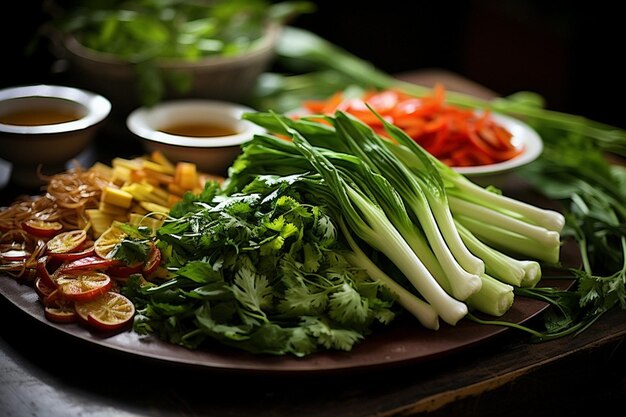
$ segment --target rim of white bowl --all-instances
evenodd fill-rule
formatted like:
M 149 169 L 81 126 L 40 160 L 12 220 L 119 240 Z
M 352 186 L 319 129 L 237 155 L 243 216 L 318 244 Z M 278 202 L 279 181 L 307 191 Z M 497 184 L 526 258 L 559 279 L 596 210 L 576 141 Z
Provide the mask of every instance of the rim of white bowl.
M 237 146 L 251 139 L 254 134 L 265 132 L 263 128 L 249 121 L 242 119 L 243 114 L 249 112 L 256 112 L 253 108 L 239 104 L 225 101 L 201 99 L 186 99 L 184 100 L 174 100 L 163 102 L 151 107 L 141 107 L 136 109 L 129 114 L 126 121 L 127 128 L 135 135 L 145 140 L 176 146 L 199 148 Z M 192 137 L 169 134 L 158 130 L 159 126 L 150 123 L 150 119 L 159 113 L 179 112 L 184 109 L 199 110 L 215 115 L 226 117 L 243 127 L 236 134 L 225 136 L 203 137 Z
M 0 90 L 0 101 L 5 101 L 15 99 L 32 99 L 43 98 L 58 99 L 70 101 L 86 109 L 86 114 L 77 120 L 61 123 L 28 126 L 22 125 L 16 125 L 0 123 L 0 132 L 23 134 L 49 134 L 76 131 L 85 129 L 97 124 L 104 120 L 111 112 L 112 105 L 110 101 L 101 95 L 82 89 L 65 86 L 45 84 L 39 84 L 37 85 L 31 85 L 11 87 Z

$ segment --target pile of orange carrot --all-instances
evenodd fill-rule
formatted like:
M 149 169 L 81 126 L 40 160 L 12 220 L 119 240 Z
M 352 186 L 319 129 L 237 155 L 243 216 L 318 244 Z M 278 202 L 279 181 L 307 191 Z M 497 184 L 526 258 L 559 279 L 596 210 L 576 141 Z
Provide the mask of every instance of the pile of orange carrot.
M 402 129 L 422 147 L 449 166 L 458 167 L 485 165 L 509 160 L 522 152 L 522 148 L 514 146 L 511 133 L 492 118 L 489 111 L 478 113 L 474 111 L 450 105 L 445 102 L 445 90 L 442 84 L 437 84 L 430 95 L 418 98 L 396 90 L 371 91 L 358 98 L 347 98 L 343 92 L 338 92 L 326 100 L 308 100 L 303 103 L 304 109 L 313 114 L 331 114 L 338 110 L 354 115 L 381 135 L 385 135 L 382 122 L 367 108 L 366 103 L 385 119 Z

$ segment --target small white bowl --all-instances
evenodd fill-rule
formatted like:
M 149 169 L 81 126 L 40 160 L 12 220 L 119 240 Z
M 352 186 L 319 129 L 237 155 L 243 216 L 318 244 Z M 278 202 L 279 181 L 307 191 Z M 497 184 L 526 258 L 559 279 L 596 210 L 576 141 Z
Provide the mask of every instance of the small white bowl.
M 454 170 L 472 179 L 482 182 L 487 182 L 500 176 L 532 162 L 539 157 L 543 150 L 543 141 L 537 132 L 525 123 L 520 120 L 505 115 L 493 113 L 491 116 L 496 122 L 508 130 L 512 135 L 512 142 L 514 146 L 523 150 L 521 153 L 512 159 L 493 164 L 473 166 L 469 167 L 453 167 Z
M 243 113 L 255 111 L 251 108 L 235 103 L 222 101 L 198 99 L 164 101 L 152 107 L 141 107 L 130 113 L 127 119 L 127 128 L 140 139 L 147 152 L 160 151 L 169 159 L 174 162 L 183 161 L 195 163 L 199 170 L 206 173 L 224 175 L 234 160 L 241 152 L 241 145 L 252 138 L 254 134 L 264 132 L 262 128 L 242 118 Z M 190 136 L 163 132 L 175 125 L 185 124 L 203 124 L 216 125 L 231 131 L 232 134 L 220 136 Z
M 0 91 L 0 157 L 11 164 L 11 179 L 17 184 L 28 187 L 33 187 L 43 183 L 36 172 L 39 165 L 45 174 L 63 172 L 67 163 L 87 148 L 99 127 L 111 112 L 111 103 L 104 97 L 85 90 L 63 86 L 41 84 L 6 88 Z

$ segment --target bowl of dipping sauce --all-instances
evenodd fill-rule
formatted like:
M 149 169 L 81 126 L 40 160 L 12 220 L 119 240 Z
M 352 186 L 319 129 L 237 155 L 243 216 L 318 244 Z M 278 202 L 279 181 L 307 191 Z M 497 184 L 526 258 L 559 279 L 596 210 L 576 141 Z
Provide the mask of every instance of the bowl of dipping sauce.
M 242 118 L 243 114 L 255 110 L 240 104 L 224 101 L 195 99 L 165 101 L 151 107 L 141 107 L 130 113 L 127 119 L 127 128 L 139 138 L 147 152 L 159 151 L 173 162 L 193 162 L 200 171 L 211 174 L 224 175 L 234 160 L 241 152 L 241 145 L 252 138 L 254 134 L 263 132 L 262 128 Z
M 104 97 L 85 90 L 64 86 L 40 84 L 7 88 L 0 90 L 0 157 L 11 164 L 11 180 L 21 186 L 32 187 L 45 183 L 41 175 L 54 174 L 65 170 L 66 164 L 88 148 L 97 130 L 111 113 L 111 103 Z

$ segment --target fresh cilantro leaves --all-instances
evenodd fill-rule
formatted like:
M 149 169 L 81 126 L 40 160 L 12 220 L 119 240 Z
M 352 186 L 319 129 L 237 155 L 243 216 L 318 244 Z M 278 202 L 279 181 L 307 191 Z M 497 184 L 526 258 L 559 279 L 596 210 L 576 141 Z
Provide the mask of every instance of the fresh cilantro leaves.
M 369 279 L 366 274 L 350 265 L 342 255 L 335 225 L 322 207 L 307 203 L 297 191 L 297 177 L 260 177 L 254 179 L 242 193 L 223 195 L 212 183 L 199 195 L 188 195 L 171 212 L 171 216 L 157 232 L 160 247 L 166 255 L 166 266 L 174 277 L 157 286 L 136 278 L 129 281 L 124 291 L 131 296 L 137 307 L 135 330 L 141 333 L 153 333 L 166 340 L 191 348 L 216 341 L 255 353 L 307 355 L 321 349 L 349 350 L 368 333 L 376 323 L 388 324 L 395 316 L 393 299 L 383 287 Z
M 578 245 L 582 261 L 580 267 L 569 269 L 576 281 L 575 292 L 555 291 L 551 294 L 539 294 L 550 299 L 558 309 L 546 316 L 546 332 L 542 335 L 543 340 L 583 331 L 603 314 L 614 308 L 626 309 L 626 205 L 625 170 L 623 166 L 611 163 L 599 145 L 579 134 L 561 135 L 546 131 L 544 135 L 544 151 L 539 159 L 523 170 L 523 177 L 538 190 L 549 198 L 560 201 L 566 209 L 566 223 L 563 236 L 574 240 Z

